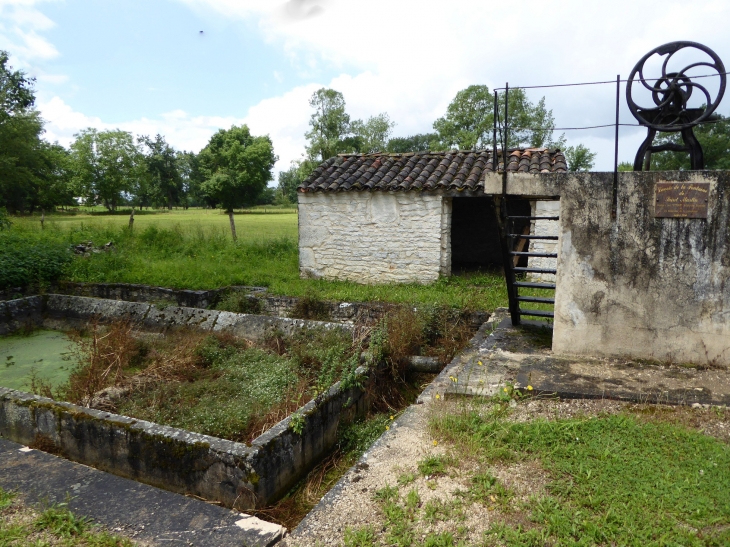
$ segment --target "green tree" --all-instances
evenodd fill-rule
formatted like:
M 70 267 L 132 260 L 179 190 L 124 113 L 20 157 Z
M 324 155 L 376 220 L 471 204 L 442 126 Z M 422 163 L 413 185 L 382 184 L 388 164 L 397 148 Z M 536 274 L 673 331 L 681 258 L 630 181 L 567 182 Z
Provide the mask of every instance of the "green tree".
M 10 211 L 31 210 L 37 201 L 37 192 L 43 181 L 39 178 L 44 170 L 43 145 L 40 137 L 43 131 L 43 125 L 38 112 L 34 110 L 34 79 L 28 78 L 21 70 L 14 70 L 8 65 L 8 53 L 0 50 L 0 206 L 7 207 Z
M 179 168 L 178 157 L 175 151 L 159 133 L 153 140 L 147 136 L 140 137 L 139 142 L 147 149 L 144 158 L 147 173 L 151 182 L 153 198 L 157 203 L 164 203 L 169 210 L 175 205 L 179 205 L 183 192 L 183 180 Z
M 342 93 L 331 89 L 321 88 L 312 95 L 308 104 L 316 110 L 311 116 L 309 124 L 311 129 L 304 134 L 308 141 L 306 148 L 308 159 L 320 163 L 352 147 L 353 143 L 345 141 L 350 137 L 350 118 L 345 109 L 345 101 Z
M 372 153 L 386 150 L 389 138 L 395 123 L 391 121 L 387 113 L 383 113 L 370 117 L 364 123 L 361 119 L 353 121 L 350 126 L 350 131 L 356 139 L 355 146 L 357 152 L 362 153 Z
M 596 154 L 592 152 L 582 144 L 578 144 L 577 146 L 569 146 L 565 148 L 564 155 L 567 161 L 569 171 L 574 172 L 589 172 L 593 167 Z
M 268 136 L 252 136 L 247 125 L 234 126 L 227 130 L 221 129 L 212 136 L 208 144 L 199 154 L 200 169 L 204 179 L 202 190 L 228 213 L 233 239 L 237 241 L 233 211 L 235 207 L 253 204 L 272 178 L 272 169 L 278 158 L 275 156 L 272 143 Z
M 439 137 L 437 133 L 425 133 L 423 134 L 417 134 L 406 137 L 397 137 L 389 140 L 386 147 L 387 151 L 394 153 L 401 153 L 416 152 L 441 149 Z
M 630 162 L 620 162 L 617 167 L 618 172 L 632 172 L 633 170 L 633 164 Z
M 19 70 L 13 71 L 11 66 L 8 65 L 9 57 L 8 52 L 0 50 L 0 116 L 10 116 L 24 111 L 33 107 L 35 102 L 34 87 L 35 78 L 27 78 L 24 72 Z
M 447 108 L 446 114 L 434 122 L 433 126 L 437 133 L 442 146 L 446 148 L 467 150 L 491 148 L 493 144 L 494 97 L 486 85 L 473 85 L 458 92 Z M 534 104 L 528 99 L 523 89 L 515 89 L 509 91 L 509 137 L 508 148 L 525 146 L 536 147 L 563 145 L 562 137 L 556 141 L 552 140 L 554 121 L 552 111 L 546 108 L 544 97 Z M 498 122 L 504 123 L 505 92 L 498 94 Z
M 197 154 L 193 152 L 183 151 L 177 151 L 177 161 L 182 183 L 182 202 L 185 209 L 191 206 L 197 206 L 205 203 L 205 195 L 201 187 L 203 179 Z
M 304 179 L 301 175 L 301 162 L 291 162 L 289 169 L 279 172 L 278 177 L 278 190 L 279 194 L 286 198 L 289 203 L 297 203 L 297 189 L 298 187 Z
M 34 205 L 44 210 L 50 210 L 58 206 L 68 206 L 76 204 L 73 194 L 70 151 L 57 143 L 49 143 L 41 140 L 40 146 L 42 165 L 37 177 L 38 183 Z
M 447 108 L 446 114 L 434 122 L 433 126 L 442 144 L 448 148 L 465 149 L 482 149 L 491 146 L 494 115 L 493 98 L 487 86 L 483 85 L 472 85 L 458 92 Z
M 706 169 L 717 170 L 725 170 L 730 169 L 730 118 L 718 114 L 718 121 L 711 123 L 705 123 L 693 128 L 693 132 L 702 147 Z M 652 154 L 651 163 L 651 170 L 690 170 L 691 168 L 688 152 L 661 152 Z M 667 143 L 683 144 L 681 133 L 664 133 L 655 140 L 655 145 Z
M 78 195 L 84 197 L 87 203 L 101 203 L 109 210 L 113 211 L 124 199 L 124 194 L 132 193 L 144 172 L 143 158 L 131 134 L 123 130 L 98 131 L 93 128 L 88 128 L 75 135 L 75 140 L 71 145 L 71 161 L 74 187 Z

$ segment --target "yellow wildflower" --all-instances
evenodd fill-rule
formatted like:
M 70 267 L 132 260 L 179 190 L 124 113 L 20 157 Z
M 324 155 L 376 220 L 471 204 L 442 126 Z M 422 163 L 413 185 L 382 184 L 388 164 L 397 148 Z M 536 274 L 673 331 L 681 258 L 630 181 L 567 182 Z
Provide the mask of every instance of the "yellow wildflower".
M 527 387 L 527 391 L 528 389 L 529 391 L 533 390 L 533 387 L 530 385 L 528 385 Z
M 389 426 L 386 425 L 385 428 L 387 430 L 391 429 L 389 427 Z
M 390 420 L 394 420 L 394 416 L 391 415 L 390 418 Z
M 438 445 L 438 441 L 436 440 L 433 441 L 433 446 L 437 446 Z

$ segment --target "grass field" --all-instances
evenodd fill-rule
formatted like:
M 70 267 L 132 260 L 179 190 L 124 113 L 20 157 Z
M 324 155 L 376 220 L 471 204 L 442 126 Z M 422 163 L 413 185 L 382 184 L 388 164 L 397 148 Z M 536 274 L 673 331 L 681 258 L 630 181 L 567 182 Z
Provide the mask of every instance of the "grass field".
M 433 284 L 363 285 L 354 283 L 299 279 L 298 266 L 297 217 L 296 211 L 267 208 L 260 208 L 235 215 L 239 242 L 232 242 L 227 216 L 219 211 L 195 209 L 136 213 L 133 232 L 127 228 L 128 215 L 105 214 L 95 211 L 47 215 L 43 231 L 39 216 L 15 218 L 13 227 L 0 234 L 0 248 L 2 238 L 67 247 L 90 241 L 97 247 L 113 241 L 115 251 L 74 257 L 68 264 L 64 264 L 62 277 L 70 281 L 140 283 L 175 288 L 202 289 L 236 285 L 265 286 L 273 294 L 350 301 L 383 301 L 401 303 L 427 303 L 467 309 L 492 310 L 507 303 L 502 275 L 497 272 L 486 272 L 441 279 Z M 22 252 L 19 261 L 28 253 Z M 30 273 L 31 282 L 36 274 Z
M 179 227 L 191 231 L 201 231 L 209 235 L 220 234 L 230 237 L 229 217 L 219 209 L 190 208 L 167 210 L 162 209 L 146 210 L 135 210 L 134 229 L 142 230 L 153 225 L 162 229 L 175 229 Z M 283 237 L 297 239 L 297 209 L 291 208 L 258 207 L 236 212 L 235 216 L 238 235 L 243 241 L 252 241 Z M 45 224 L 48 229 L 69 230 L 77 230 L 82 227 L 104 230 L 127 227 L 129 222 L 129 210 L 125 209 L 112 214 L 100 207 L 81 208 L 73 213 L 57 213 L 46 215 Z M 32 230 L 40 228 L 40 214 L 30 216 L 14 217 L 12 222 L 19 227 Z

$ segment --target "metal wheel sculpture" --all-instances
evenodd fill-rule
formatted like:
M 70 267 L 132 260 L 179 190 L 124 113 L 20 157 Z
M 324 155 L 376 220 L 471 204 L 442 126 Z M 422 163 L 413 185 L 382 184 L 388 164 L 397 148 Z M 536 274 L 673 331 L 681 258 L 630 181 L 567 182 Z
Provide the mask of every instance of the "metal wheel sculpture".
M 649 52 L 636 64 L 629 77 L 626 90 L 627 102 L 631 112 L 640 124 L 648 127 L 648 134 L 637 153 L 634 164 L 634 171 L 649 170 L 652 152 L 667 151 L 685 151 L 690 153 L 691 165 L 692 170 L 705 168 L 702 149 L 692 130 L 695 125 L 711 119 L 724 94 L 726 85 L 725 67 L 716 53 L 709 48 L 699 43 L 686 41 L 677 41 L 660 46 Z M 676 72 L 666 72 L 669 62 L 673 55 L 684 48 L 692 48 L 704 53 L 712 59 L 692 63 Z M 720 80 L 719 88 L 714 99 L 706 87 L 692 80 L 686 73 L 694 67 L 707 67 L 717 72 Z M 666 56 L 662 64 L 661 76 L 651 85 L 644 76 L 644 63 L 654 55 Z M 647 108 L 641 107 L 633 99 L 632 92 L 635 79 L 650 92 L 655 106 Z M 685 146 L 672 143 L 654 146 L 653 142 L 657 132 L 681 132 Z M 705 108 L 688 108 L 687 103 L 695 90 L 705 96 Z

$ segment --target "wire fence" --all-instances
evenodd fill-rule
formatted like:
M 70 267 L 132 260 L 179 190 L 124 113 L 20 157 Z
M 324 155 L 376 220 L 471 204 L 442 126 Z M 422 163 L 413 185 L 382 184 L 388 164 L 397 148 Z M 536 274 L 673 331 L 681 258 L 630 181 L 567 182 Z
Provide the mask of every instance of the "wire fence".
M 615 218 L 617 205 L 619 134 L 619 127 L 646 127 L 640 123 L 620 123 L 621 84 L 632 82 L 641 83 L 648 91 L 662 91 L 663 88 L 646 86 L 646 82 L 667 82 L 670 75 L 659 78 L 646 78 L 639 72 L 640 80 L 633 80 L 638 72 L 634 71 L 629 79 L 622 79 L 618 74 L 615 80 L 608 80 L 559 84 L 520 86 L 510 86 L 506 82 L 505 87 L 495 88 L 494 93 L 493 163 L 493 170 L 498 171 L 497 150 L 497 142 L 502 145 L 504 166 L 503 193 L 506 193 L 507 155 L 508 150 L 510 126 L 509 121 L 509 90 L 521 90 L 559 88 L 614 84 L 616 88 L 615 122 L 596 125 L 572 127 L 532 127 L 516 126 L 515 129 L 522 131 L 546 132 L 561 131 L 577 131 L 615 127 L 614 143 L 613 198 L 612 217 Z M 715 72 L 717 73 L 691 76 L 692 79 L 718 77 L 730 74 L 730 72 Z M 500 118 L 499 97 L 500 92 L 504 92 L 504 118 Z M 718 123 L 724 120 L 709 118 L 696 124 Z

